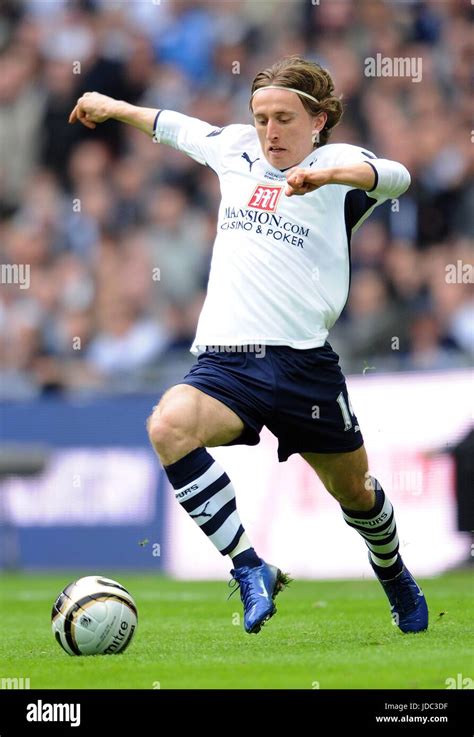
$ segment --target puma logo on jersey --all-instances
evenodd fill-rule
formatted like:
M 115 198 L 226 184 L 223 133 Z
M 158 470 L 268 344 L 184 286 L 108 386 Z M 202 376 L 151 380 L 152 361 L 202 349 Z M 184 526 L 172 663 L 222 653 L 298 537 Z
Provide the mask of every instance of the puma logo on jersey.
M 243 158 L 248 162 L 249 166 L 249 170 L 251 171 L 253 165 L 256 161 L 260 160 L 258 156 L 253 162 L 249 157 L 246 151 L 242 154 L 242 158 Z
M 257 185 L 248 203 L 248 207 L 256 208 L 270 212 L 275 212 L 277 207 L 278 201 L 282 191 L 282 187 L 277 186 Z

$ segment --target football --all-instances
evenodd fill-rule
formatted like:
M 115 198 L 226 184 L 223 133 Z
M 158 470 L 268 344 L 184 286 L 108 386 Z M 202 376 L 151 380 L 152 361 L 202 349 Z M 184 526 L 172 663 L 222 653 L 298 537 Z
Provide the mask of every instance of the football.
M 137 608 L 131 595 L 119 582 L 100 576 L 87 576 L 67 585 L 56 599 L 52 609 L 52 631 L 59 645 L 70 655 L 102 655 L 122 653 L 129 645 L 134 635 L 137 625 Z

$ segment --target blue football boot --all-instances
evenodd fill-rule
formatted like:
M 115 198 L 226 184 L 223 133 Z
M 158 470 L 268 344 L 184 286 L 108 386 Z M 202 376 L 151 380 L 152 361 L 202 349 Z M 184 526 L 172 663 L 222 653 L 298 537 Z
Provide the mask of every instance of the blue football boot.
M 265 622 L 269 620 L 277 611 L 274 602 L 276 596 L 291 580 L 288 575 L 283 573 L 277 567 L 267 564 L 263 559 L 261 565 L 256 567 L 244 566 L 231 570 L 232 579 L 240 589 L 240 595 L 244 608 L 244 627 L 247 633 L 258 633 Z M 238 589 L 235 588 L 231 595 Z
M 415 580 L 404 564 L 402 570 L 394 579 L 385 580 L 381 579 L 374 569 L 377 577 L 385 591 L 390 603 L 393 622 L 405 633 L 414 633 L 426 630 L 428 626 L 428 609 L 425 597 Z M 369 553 L 369 561 L 373 567 L 372 559 Z

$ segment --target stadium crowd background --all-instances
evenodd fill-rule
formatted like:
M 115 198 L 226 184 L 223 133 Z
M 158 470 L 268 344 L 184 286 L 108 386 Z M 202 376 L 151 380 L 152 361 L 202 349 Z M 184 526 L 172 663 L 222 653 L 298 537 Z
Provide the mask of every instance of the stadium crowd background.
M 42 393 L 153 390 L 177 382 L 195 358 L 188 352 L 205 292 L 219 201 L 219 183 L 213 172 L 166 146 L 157 146 L 141 132 L 110 120 L 93 131 L 66 122 L 73 105 L 82 92 L 92 89 L 139 105 L 176 110 L 221 126 L 235 122 L 252 122 L 248 107 L 250 83 L 257 72 L 285 54 L 299 53 L 329 68 L 346 105 L 345 115 L 329 142 L 350 142 L 407 165 L 413 184 L 400 201 L 379 207 L 352 240 L 352 294 L 329 340 L 341 357 L 343 372 L 435 370 L 472 365 L 474 310 L 471 283 L 458 277 L 455 284 L 447 279 L 447 266 L 461 267 L 471 261 L 474 205 L 472 129 L 470 99 L 472 91 L 473 7 L 468 0 L 391 3 L 380 1 L 321 0 L 314 5 L 308 0 L 175 0 L 119 2 L 112 0 L 0 0 L 0 235 L 2 264 L 30 264 L 30 287 L 2 283 L 0 297 L 1 398 L 28 398 Z M 422 78 L 365 76 L 364 59 L 376 56 L 422 58 Z

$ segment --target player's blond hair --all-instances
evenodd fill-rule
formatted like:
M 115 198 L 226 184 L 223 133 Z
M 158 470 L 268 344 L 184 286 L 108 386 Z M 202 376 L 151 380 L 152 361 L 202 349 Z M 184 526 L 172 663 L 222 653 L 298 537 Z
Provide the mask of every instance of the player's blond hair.
M 251 96 L 258 89 L 273 84 L 300 90 L 311 95 L 317 99 L 317 103 L 303 96 L 299 98 L 307 112 L 313 116 L 324 111 L 327 115 L 326 124 L 319 134 L 319 142 L 314 143 L 316 147 L 326 144 L 333 129 L 339 122 L 343 113 L 343 107 L 340 98 L 334 95 L 334 83 L 328 71 L 315 62 L 311 62 L 298 55 L 291 55 L 280 60 L 268 68 L 259 72 L 253 80 L 251 91 Z M 252 113 L 252 96 L 248 105 Z

